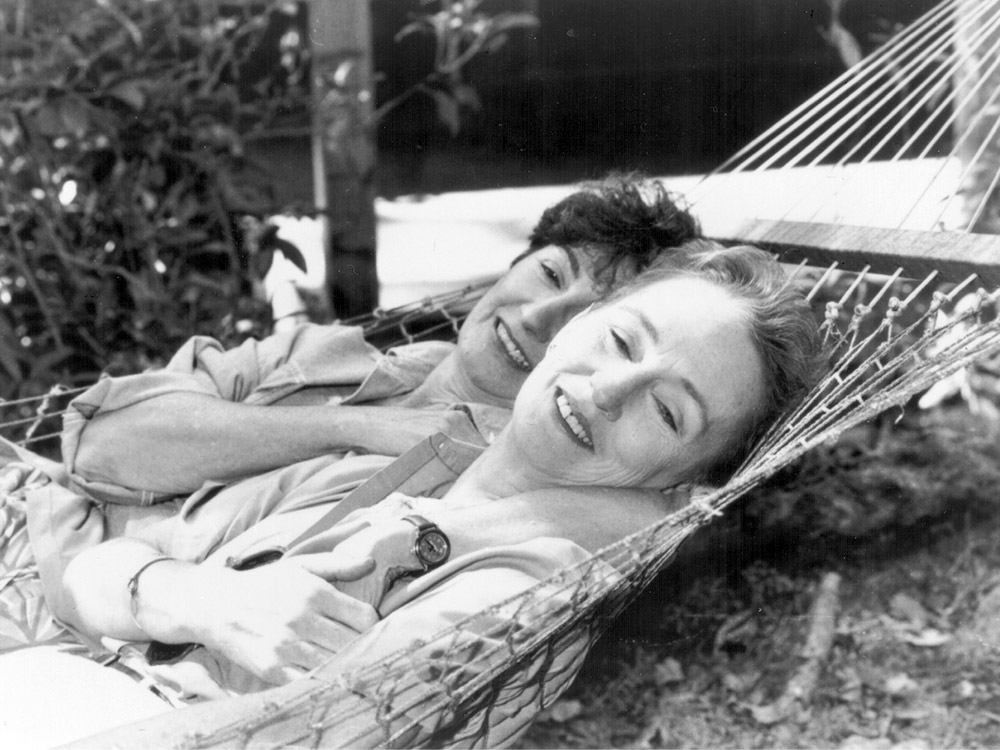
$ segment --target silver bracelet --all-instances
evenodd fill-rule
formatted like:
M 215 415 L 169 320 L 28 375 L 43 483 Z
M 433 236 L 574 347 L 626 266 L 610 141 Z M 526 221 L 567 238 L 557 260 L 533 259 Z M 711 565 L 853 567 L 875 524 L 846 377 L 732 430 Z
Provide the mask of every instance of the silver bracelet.
M 132 621 L 140 631 L 145 632 L 143 627 L 137 620 L 139 602 L 138 589 L 139 578 L 143 572 L 153 565 L 165 561 L 173 561 L 172 557 L 160 556 L 144 563 L 127 582 L 127 589 L 129 596 L 129 608 Z

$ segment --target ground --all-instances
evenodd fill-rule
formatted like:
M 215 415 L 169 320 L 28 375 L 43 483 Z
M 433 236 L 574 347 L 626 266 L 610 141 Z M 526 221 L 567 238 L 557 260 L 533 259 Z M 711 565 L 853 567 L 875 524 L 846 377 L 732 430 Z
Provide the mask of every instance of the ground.
M 1000 747 L 1000 685 L 995 678 L 1000 661 L 1000 504 L 994 496 L 1000 474 L 997 419 L 972 413 L 961 403 L 928 412 L 907 412 L 855 430 L 750 497 L 682 555 L 598 642 L 574 686 L 540 718 L 523 742 L 523 747 L 837 748 L 841 750 Z M 810 653 L 805 640 L 825 632 L 830 640 Z M 818 681 L 810 685 L 808 668 L 817 668 Z

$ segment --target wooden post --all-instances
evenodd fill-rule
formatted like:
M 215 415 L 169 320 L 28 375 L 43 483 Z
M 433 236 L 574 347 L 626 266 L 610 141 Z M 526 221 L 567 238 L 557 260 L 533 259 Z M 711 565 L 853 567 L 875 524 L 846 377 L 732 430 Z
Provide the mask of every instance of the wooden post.
M 1000 68 L 992 67 L 993 55 L 988 52 L 1000 39 L 1000 32 L 995 28 L 977 41 L 987 20 L 995 11 L 998 3 L 994 2 L 989 13 L 979 15 L 976 22 L 969 24 L 968 20 L 982 3 L 969 0 L 959 0 L 955 7 L 955 48 L 961 62 L 953 76 L 957 110 L 953 131 L 955 139 L 961 139 L 958 150 L 964 177 L 958 189 L 964 205 L 969 232 L 1000 234 L 1000 192 L 993 181 L 1000 165 L 1000 135 L 994 130 L 1000 111 L 1000 101 L 990 99 L 1000 84 Z
M 374 135 L 368 123 L 373 106 L 371 24 L 369 0 L 309 0 L 308 4 L 314 108 L 312 141 L 313 145 L 313 177 L 317 208 L 327 216 L 326 237 L 326 282 L 332 308 L 339 319 L 371 311 L 378 305 L 378 286 L 375 259 L 374 173 L 375 159 Z

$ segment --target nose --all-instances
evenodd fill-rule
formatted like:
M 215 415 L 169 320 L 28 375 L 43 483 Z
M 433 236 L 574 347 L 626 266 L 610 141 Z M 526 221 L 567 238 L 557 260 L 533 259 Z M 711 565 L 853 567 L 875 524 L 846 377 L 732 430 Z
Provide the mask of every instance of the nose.
M 623 405 L 649 381 L 650 376 L 634 363 L 603 367 L 592 374 L 590 378 L 593 402 L 609 421 L 616 421 L 621 417 Z
M 569 299 L 562 295 L 558 295 L 544 299 L 528 302 L 522 305 L 520 310 L 523 328 L 531 336 L 540 343 L 547 344 L 564 325 L 578 312 L 583 309 L 584 305 Z

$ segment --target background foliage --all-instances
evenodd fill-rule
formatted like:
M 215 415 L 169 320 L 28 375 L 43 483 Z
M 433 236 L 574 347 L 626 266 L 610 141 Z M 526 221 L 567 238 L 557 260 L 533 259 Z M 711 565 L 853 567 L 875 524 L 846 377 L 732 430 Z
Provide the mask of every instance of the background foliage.
M 273 0 L 252 3 L 191 0 L 0 0 L 0 400 L 16 400 L 47 392 L 53 384 L 72 386 L 90 383 L 102 372 L 127 373 L 162 363 L 192 334 L 209 334 L 228 344 L 270 330 L 270 312 L 258 290 L 276 249 L 301 265 L 301 256 L 265 222 L 269 214 L 299 212 L 302 207 L 276 205 L 277 185 L 248 155 L 246 144 L 272 126 L 310 120 L 310 64 L 305 3 Z M 461 73 L 470 60 L 501 45 L 510 31 L 535 24 L 530 14 L 483 12 L 481 0 L 427 1 L 414 12 L 399 37 L 422 37 L 436 52 L 419 81 L 372 112 L 364 127 L 371 129 L 402 101 L 418 93 L 434 99 L 441 123 L 453 132 L 460 126 L 460 110 L 475 107 L 476 95 Z M 0 408 L 0 420 L 29 416 L 29 406 Z
M 278 67 L 274 75 L 251 79 L 253 57 L 271 14 L 295 14 L 296 5 L 269 5 L 263 13 L 210 1 L 82 0 L 0 1 L 0 298 L 0 397 L 12 398 L 44 391 L 56 381 L 68 385 L 93 381 L 101 370 L 135 371 L 162 360 L 192 333 L 210 333 L 229 340 L 267 325 L 267 308 L 251 294 L 267 263 L 259 225 L 240 217 L 263 217 L 274 210 L 267 182 L 244 157 L 243 141 L 303 95 L 300 70 Z

